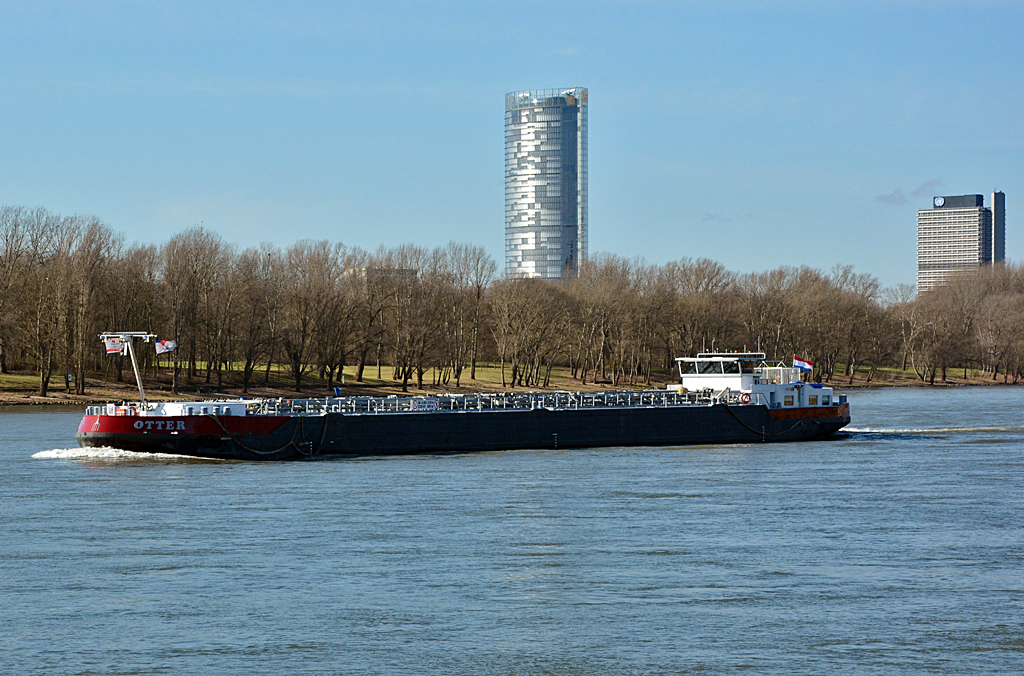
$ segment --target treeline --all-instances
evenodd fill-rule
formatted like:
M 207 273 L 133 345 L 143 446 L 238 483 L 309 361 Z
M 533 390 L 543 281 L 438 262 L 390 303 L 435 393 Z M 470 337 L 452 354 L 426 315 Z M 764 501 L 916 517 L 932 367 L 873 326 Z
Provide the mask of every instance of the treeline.
M 478 361 L 500 362 L 504 387 L 548 387 L 554 366 L 566 367 L 581 384 L 609 378 L 617 385 L 651 384 L 652 373 L 673 368 L 674 357 L 712 350 L 757 350 L 787 360 L 795 354 L 815 361 L 815 380 L 851 379 L 858 366 L 872 379 L 878 367 L 912 368 L 922 380 L 945 379 L 949 369 L 976 369 L 1017 382 L 1024 368 L 1024 270 L 1014 266 L 987 268 L 917 298 L 910 286 L 882 290 L 876 278 L 839 266 L 828 274 L 806 267 L 739 275 L 708 259 L 684 260 L 660 266 L 610 255 L 594 256 L 575 277 L 561 282 L 497 277 L 497 266 L 481 247 L 454 243 L 433 251 L 410 245 L 370 252 L 327 241 L 301 241 L 285 249 L 266 244 L 243 249 L 198 226 L 174 236 L 160 246 L 129 243 L 96 218 L 64 217 L 42 209 L 0 208 L 0 372 L 34 370 L 39 376 L 39 393 L 45 395 L 53 374 L 82 395 L 86 377 L 131 378 L 124 358 L 107 358 L 97 337 L 103 330 L 148 330 L 178 343 L 168 367 L 173 388 L 201 383 L 241 384 L 243 390 L 268 381 L 273 367 L 284 367 L 298 392 L 311 372 L 333 385 L 345 366 L 354 367 L 359 382 L 368 368 L 408 389 L 410 383 L 461 387 L 464 377 L 475 378 Z M 156 372 L 155 353 L 142 349 L 143 368 Z

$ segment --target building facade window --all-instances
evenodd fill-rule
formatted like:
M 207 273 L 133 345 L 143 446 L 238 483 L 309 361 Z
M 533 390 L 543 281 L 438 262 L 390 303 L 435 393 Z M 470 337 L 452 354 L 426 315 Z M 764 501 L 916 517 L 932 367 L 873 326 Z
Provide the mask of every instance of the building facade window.
M 982 265 L 1002 262 L 1004 258 L 1005 213 L 1003 192 L 995 192 L 992 196 L 993 208 L 984 208 L 982 195 L 970 195 L 939 197 L 933 199 L 934 209 L 918 210 L 918 292 L 925 292 L 945 284 L 959 272 L 978 268 Z

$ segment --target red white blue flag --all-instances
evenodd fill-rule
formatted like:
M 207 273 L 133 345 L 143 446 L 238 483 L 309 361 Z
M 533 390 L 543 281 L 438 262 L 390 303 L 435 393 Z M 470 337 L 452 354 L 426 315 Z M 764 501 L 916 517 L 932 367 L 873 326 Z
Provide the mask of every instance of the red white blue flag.
M 793 367 L 805 372 L 813 370 L 813 361 L 797 358 L 794 354 L 793 361 Z
M 159 354 L 167 352 L 172 351 L 176 348 L 176 342 L 168 340 L 156 340 L 155 343 L 156 354 Z

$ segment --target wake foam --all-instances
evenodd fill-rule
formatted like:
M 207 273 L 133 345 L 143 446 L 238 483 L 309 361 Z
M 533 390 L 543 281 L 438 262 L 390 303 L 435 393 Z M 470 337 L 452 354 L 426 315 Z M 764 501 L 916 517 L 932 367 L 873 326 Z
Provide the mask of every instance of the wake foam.
M 902 428 L 846 427 L 842 429 L 843 432 L 876 434 L 916 434 L 969 433 L 1024 432 L 1024 425 L 1006 425 L 1004 426 L 975 426 L 920 428 Z
M 157 461 L 178 460 L 201 461 L 211 461 L 215 462 L 219 460 L 176 454 L 150 453 L 140 453 L 109 447 L 75 447 L 77 448 L 55 449 L 34 453 L 31 457 L 45 459 L 62 459 L 95 461 L 120 462 Z

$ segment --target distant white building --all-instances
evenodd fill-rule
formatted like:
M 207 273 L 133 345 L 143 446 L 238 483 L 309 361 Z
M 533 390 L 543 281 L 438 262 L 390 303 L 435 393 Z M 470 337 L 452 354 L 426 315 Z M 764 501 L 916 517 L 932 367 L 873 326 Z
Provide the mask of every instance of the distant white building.
M 983 206 L 983 195 L 940 196 L 933 198 L 933 208 L 918 211 L 918 292 L 928 291 L 944 284 L 958 272 L 1005 260 L 1005 197 L 1003 192 L 993 192 L 991 209 Z

